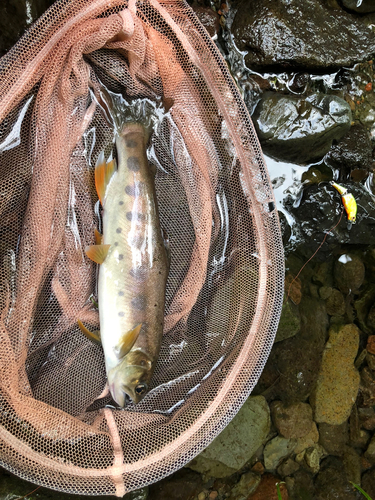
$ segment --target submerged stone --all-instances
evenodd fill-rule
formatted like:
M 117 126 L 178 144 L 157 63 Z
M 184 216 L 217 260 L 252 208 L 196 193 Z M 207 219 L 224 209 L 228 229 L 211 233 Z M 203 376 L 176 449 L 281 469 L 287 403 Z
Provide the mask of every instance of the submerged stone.
M 324 422 L 333 425 L 339 425 L 346 421 L 349 417 L 358 392 L 360 379 L 358 371 L 354 368 L 354 360 L 358 352 L 359 340 L 359 329 L 353 324 L 349 324 L 338 328 L 331 328 L 329 332 L 329 339 L 324 350 L 314 398 L 315 414 L 315 422 Z
M 356 254 L 342 254 L 337 260 L 334 267 L 334 277 L 339 289 L 346 294 L 357 292 L 362 285 L 365 277 L 365 267 L 361 259 Z
M 342 3 L 345 8 L 355 12 L 363 14 L 366 13 L 370 13 L 375 12 L 375 5 L 373 1 L 374 0 L 342 0 Z
M 286 405 L 279 401 L 274 401 L 271 405 L 271 410 L 272 420 L 276 428 L 281 435 L 286 438 L 300 438 L 306 435 L 311 431 L 312 421 L 312 409 L 309 404 L 300 402 L 290 405 Z
M 270 414 L 268 404 L 263 396 L 250 396 L 235 417 L 225 429 L 214 440 L 204 451 L 188 464 L 189 468 L 212 477 L 222 478 L 232 474 L 244 466 L 247 461 L 250 460 L 257 450 L 265 441 L 270 429 Z
M 236 45 L 242 51 L 247 51 L 245 62 L 249 68 L 260 70 L 270 69 L 283 70 L 287 68 L 307 70 L 337 69 L 343 66 L 351 66 L 357 62 L 371 59 L 374 51 L 375 34 L 370 23 L 367 19 L 339 8 L 336 3 L 336 9 L 332 7 L 333 2 L 323 2 L 312 0 L 290 0 L 283 2 L 276 0 L 241 0 L 232 27 L 232 31 Z
M 276 159 L 298 163 L 305 163 L 320 159 L 329 151 L 333 140 L 339 141 L 349 129 L 352 117 L 350 107 L 343 99 L 332 95 L 316 94 L 306 97 L 298 97 L 267 92 L 259 103 L 254 112 L 253 119 L 261 144 L 266 154 Z
M 272 471 L 276 469 L 279 465 L 283 459 L 290 456 L 294 449 L 297 443 L 295 439 L 289 439 L 279 436 L 277 436 L 267 443 L 264 449 L 264 463 L 266 470 Z

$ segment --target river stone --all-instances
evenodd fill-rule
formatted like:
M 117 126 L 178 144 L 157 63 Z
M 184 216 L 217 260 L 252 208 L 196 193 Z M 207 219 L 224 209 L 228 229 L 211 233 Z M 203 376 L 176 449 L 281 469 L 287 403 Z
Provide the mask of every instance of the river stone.
M 243 467 L 246 462 L 251 459 L 257 450 L 265 441 L 270 429 L 270 413 L 268 405 L 263 396 L 250 396 L 234 418 L 228 425 L 201 454 L 188 464 L 189 468 L 212 477 L 222 478 L 232 474 Z
M 300 402 L 293 404 L 289 406 L 280 401 L 274 401 L 271 405 L 271 414 L 273 422 L 280 435 L 286 438 L 300 438 L 307 435 L 311 431 L 312 421 L 312 409 L 309 404 Z
M 346 308 L 345 300 L 343 294 L 337 289 L 333 288 L 331 294 L 326 300 L 326 306 L 327 314 L 334 316 L 342 316 L 345 314 Z
M 360 13 L 362 14 L 375 12 L 375 5 L 373 0 L 342 0 L 342 3 L 344 7 L 355 12 Z
M 249 68 L 262 71 L 270 69 L 280 71 L 287 69 L 317 70 L 331 70 L 352 65 L 357 62 L 371 59 L 374 52 L 375 35 L 371 23 L 367 18 L 360 18 L 339 8 L 332 8 L 332 2 L 327 2 L 312 0 L 290 0 L 282 2 L 278 0 L 241 0 L 232 25 L 233 38 L 239 50 L 246 51 L 245 62 Z
M 280 319 L 276 335 L 275 342 L 279 342 L 291 337 L 292 337 L 298 333 L 300 329 L 301 323 L 298 307 L 294 305 L 291 301 L 287 300 L 283 305 Z
M 313 447 L 319 440 L 319 433 L 315 422 L 312 422 L 311 428 L 309 432 L 304 436 L 298 439 L 297 440 L 297 444 L 294 450 L 294 453 L 298 454 L 302 452 L 308 448 Z
M 280 436 L 276 436 L 276 437 L 269 441 L 266 445 L 264 449 L 264 460 L 265 470 L 272 471 L 276 469 L 283 459 L 289 456 L 293 451 L 297 443 L 295 439 L 290 439 L 284 438 Z
M 348 419 L 354 402 L 358 393 L 360 378 L 358 371 L 354 368 L 354 360 L 357 354 L 359 343 L 359 329 L 353 324 L 348 324 L 337 328 L 333 327 L 329 330 L 329 339 L 324 349 L 321 367 L 318 377 L 314 400 L 316 422 L 324 422 L 333 425 L 340 425 Z
M 324 160 L 326 164 L 335 169 L 340 169 L 340 174 L 350 175 L 351 170 L 359 169 L 370 170 L 372 167 L 372 147 L 368 131 L 367 131 L 363 125 L 358 124 L 351 127 L 345 136 L 337 144 L 333 144 L 330 150 Z
M 336 457 L 329 456 L 323 460 L 322 459 L 320 471 L 315 479 L 316 493 L 314 500 L 332 500 L 336 499 L 343 500 L 358 500 L 360 497 L 348 481 L 343 461 Z
M 365 267 L 361 259 L 357 255 L 351 254 L 343 254 L 337 260 L 334 267 L 334 277 L 339 289 L 346 294 L 350 293 L 357 292 L 363 283 L 365 276 Z
M 271 157 L 280 160 L 301 164 L 321 159 L 329 150 L 333 141 L 339 141 L 350 127 L 352 117 L 349 104 L 344 100 L 336 96 L 316 93 L 306 97 L 295 96 L 279 94 L 274 92 L 266 92 L 257 106 L 252 117 L 264 152 Z
M 248 496 L 256 490 L 261 480 L 261 475 L 251 472 L 247 472 L 241 476 L 240 480 L 232 489 L 228 500 L 244 500 L 248 498 Z
M 284 199 L 284 205 L 286 210 L 291 213 L 298 225 L 301 232 L 306 238 L 311 248 L 317 248 L 321 243 L 325 233 L 341 220 L 339 224 L 326 238 L 326 242 L 319 251 L 320 256 L 326 252 L 329 244 L 352 244 L 357 245 L 362 244 L 368 247 L 375 244 L 375 197 L 360 183 L 340 183 L 350 191 L 356 200 L 358 208 L 356 224 L 348 226 L 345 213 L 341 216 L 343 207 L 341 197 L 337 191 L 327 183 L 308 186 L 303 190 L 303 194 L 299 204 L 294 204 L 292 196 Z
M 279 488 L 281 497 L 281 500 L 288 500 L 289 498 L 288 492 L 285 483 L 281 482 L 279 478 L 271 474 L 266 474 L 262 475 L 261 481 L 255 493 L 248 497 L 247 496 L 247 500 L 279 500 L 280 498 L 278 495 L 276 485 L 279 484 Z
M 370 463 L 374 465 L 375 463 L 375 437 L 374 435 L 370 442 L 364 455 Z

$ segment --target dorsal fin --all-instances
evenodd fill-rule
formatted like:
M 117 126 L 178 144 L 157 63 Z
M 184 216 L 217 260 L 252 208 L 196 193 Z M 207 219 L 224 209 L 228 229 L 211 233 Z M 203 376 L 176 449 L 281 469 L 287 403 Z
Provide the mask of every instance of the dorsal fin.
M 98 196 L 102 205 L 104 200 L 106 189 L 110 181 L 112 176 L 116 169 L 116 160 L 114 159 L 107 163 L 104 156 L 103 151 L 99 156 L 96 164 L 95 171 L 95 184 Z

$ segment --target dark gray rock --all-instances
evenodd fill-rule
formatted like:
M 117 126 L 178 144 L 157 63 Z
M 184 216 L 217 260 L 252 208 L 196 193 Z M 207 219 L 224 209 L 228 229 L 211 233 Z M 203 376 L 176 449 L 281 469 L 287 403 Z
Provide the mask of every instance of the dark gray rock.
M 339 458 L 333 457 L 327 457 L 321 464 L 321 469 L 315 480 L 316 492 L 316 500 L 359 500 L 361 497 L 354 489 L 348 481 L 345 470 L 344 463 Z
M 328 453 L 332 455 L 340 456 L 344 454 L 349 438 L 348 423 L 344 422 L 343 424 L 339 425 L 331 425 L 324 423 L 319 424 L 319 442 Z
M 374 468 L 364 473 L 362 477 L 362 487 L 371 498 L 375 498 L 375 470 Z
M 365 175 L 371 168 L 373 163 L 372 156 L 372 147 L 369 135 L 364 126 L 359 124 L 351 127 L 345 136 L 338 143 L 333 145 L 325 158 L 325 163 L 335 169 L 340 169 L 340 181 L 348 180 L 350 173 L 354 170 L 363 170 Z
M 6 53 L 17 41 L 30 25 L 43 14 L 46 9 L 55 1 L 53 0 L 32 0 L 28 2 L 24 0 L 8 0 L 0 2 L 0 57 Z
M 365 267 L 361 259 L 356 254 L 343 254 L 337 260 L 334 267 L 334 277 L 338 287 L 345 294 L 357 292 L 362 285 L 365 277 Z
M 351 66 L 356 62 L 371 59 L 374 50 L 375 34 L 366 20 L 338 8 L 332 8 L 325 0 L 291 0 L 283 2 L 276 0 L 243 0 L 240 4 L 232 26 L 232 32 L 236 43 L 239 49 L 248 52 L 245 58 L 246 65 L 253 69 L 262 70 L 271 68 L 281 70 L 286 68 L 316 70 L 327 69 L 331 70 L 344 66 Z
M 287 481 L 288 489 L 290 496 L 291 500 L 316 500 L 315 489 L 313 479 L 313 475 L 309 472 L 299 469 L 293 476 L 293 481 Z
M 374 0 L 341 0 L 343 5 L 345 8 L 358 13 L 362 14 L 375 12 L 375 5 L 373 1 Z
M 334 316 L 343 316 L 345 313 L 345 300 L 343 295 L 338 289 L 332 288 L 332 292 L 326 300 L 326 304 L 327 314 Z
M 299 164 L 321 159 L 329 150 L 333 140 L 339 141 L 349 129 L 352 117 L 350 107 L 347 102 L 340 98 L 332 95 L 316 94 L 306 97 L 299 97 L 268 92 L 263 95 L 252 117 L 262 146 L 266 154 L 278 160 L 294 162 Z
M 375 197 L 368 192 L 363 185 L 355 183 L 342 183 L 353 195 L 357 202 L 358 211 L 356 224 L 348 225 L 345 211 L 343 212 L 340 223 L 335 227 L 339 220 L 343 209 L 341 197 L 331 185 L 322 183 L 318 185 L 311 185 L 305 189 L 299 204 L 295 206 L 292 199 L 286 199 L 284 203 L 288 211 L 290 211 L 297 222 L 301 221 L 300 229 L 308 239 L 311 248 L 317 248 L 322 241 L 326 231 L 331 230 L 327 237 L 326 241 L 319 251 L 320 256 L 324 255 L 331 243 L 340 244 L 352 244 L 375 245 Z

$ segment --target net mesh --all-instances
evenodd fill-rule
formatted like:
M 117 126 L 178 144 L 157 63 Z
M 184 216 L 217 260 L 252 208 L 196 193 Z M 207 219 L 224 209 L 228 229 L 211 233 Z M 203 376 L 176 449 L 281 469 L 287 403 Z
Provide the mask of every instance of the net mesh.
M 253 389 L 270 351 L 279 318 L 283 291 L 283 250 L 273 196 L 261 151 L 250 118 L 222 57 L 188 5 L 182 1 L 64 0 L 57 1 L 0 61 L 0 257 L 2 264 L 0 275 L 0 457 L 3 467 L 34 483 L 70 493 L 121 495 L 169 475 L 195 457 L 230 421 Z M 171 265 L 167 284 L 164 337 L 150 392 L 139 404 L 116 410 L 105 390 L 106 378 L 102 348 L 82 336 L 76 320 L 99 325 L 98 314 L 90 299 L 96 288 L 96 266 L 85 256 L 84 247 L 94 243 L 94 230 L 100 223 L 93 171 L 99 152 L 113 150 L 114 133 L 95 100 L 102 85 L 130 100 L 137 98 L 161 101 L 167 110 L 153 134 L 146 154 L 157 170 L 155 181 L 161 224 L 170 239 Z

